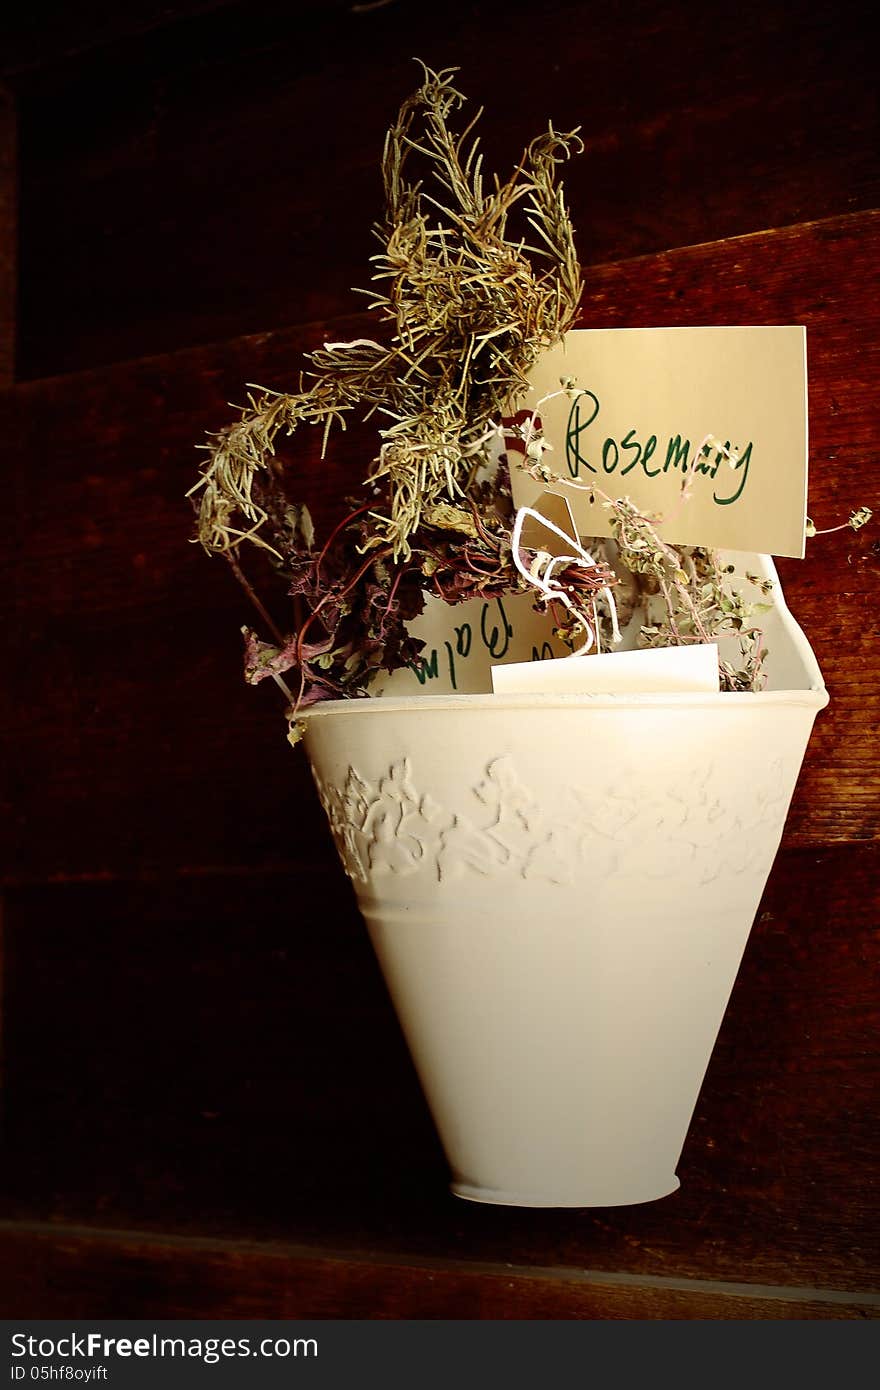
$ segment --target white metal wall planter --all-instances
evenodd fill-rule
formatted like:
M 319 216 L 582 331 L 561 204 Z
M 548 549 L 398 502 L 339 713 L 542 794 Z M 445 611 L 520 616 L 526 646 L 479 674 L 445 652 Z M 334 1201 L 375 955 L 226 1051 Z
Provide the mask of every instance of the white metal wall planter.
M 768 689 L 755 693 L 587 696 L 438 695 L 327 702 L 307 711 L 306 747 L 343 865 L 350 877 L 453 1173 L 453 1192 L 474 1200 L 528 1206 L 603 1206 L 655 1200 L 677 1189 L 676 1165 L 784 823 L 815 715 L 828 699 L 813 653 L 785 605 L 776 580 L 774 609 L 766 619 Z M 750 556 L 750 567 L 776 579 L 771 561 Z

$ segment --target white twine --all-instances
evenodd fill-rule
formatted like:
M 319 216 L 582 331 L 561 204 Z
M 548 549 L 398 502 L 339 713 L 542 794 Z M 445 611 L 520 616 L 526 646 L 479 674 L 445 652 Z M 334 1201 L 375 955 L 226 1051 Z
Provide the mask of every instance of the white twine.
M 586 632 L 586 641 L 572 655 L 576 656 L 587 654 L 594 644 L 599 651 L 599 630 L 594 599 L 592 623 L 553 577 L 554 570 L 559 566 L 574 565 L 581 569 L 595 568 L 598 562 L 583 548 L 578 541 L 540 513 L 529 507 L 522 507 L 517 510 L 511 541 L 514 564 L 522 577 L 540 592 L 545 601 L 559 601 L 582 624 Z M 575 553 L 555 555 L 539 550 L 530 567 L 526 568 L 520 554 L 522 529 L 526 519 L 534 519 L 574 549 Z M 606 596 L 611 620 L 614 644 L 621 641 L 616 607 L 610 588 L 606 586 L 600 591 Z

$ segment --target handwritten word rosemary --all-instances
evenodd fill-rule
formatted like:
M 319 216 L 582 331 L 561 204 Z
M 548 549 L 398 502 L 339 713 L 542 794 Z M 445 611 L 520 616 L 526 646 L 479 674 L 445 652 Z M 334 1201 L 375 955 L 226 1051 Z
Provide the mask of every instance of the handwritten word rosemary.
M 669 437 L 664 453 L 658 450 L 658 436 L 653 433 L 643 441 L 638 440 L 636 428 L 632 428 L 619 440 L 609 436 L 602 442 L 599 454 L 592 457 L 601 459 L 601 467 L 592 461 L 586 451 L 594 452 L 584 436 L 597 420 L 601 409 L 598 397 L 590 390 L 582 390 L 572 402 L 566 428 L 566 460 L 571 478 L 578 478 L 582 468 L 593 474 L 617 475 L 620 479 L 639 467 L 649 479 L 665 475 L 671 470 L 715 479 L 722 462 L 727 460 L 734 470 L 736 488 L 728 495 L 723 495 L 725 489 L 713 490 L 713 501 L 720 506 L 733 505 L 742 495 L 747 483 L 753 448 L 753 440 L 741 451 L 725 440 L 723 448 L 705 442 L 692 458 L 692 442 L 678 434 Z

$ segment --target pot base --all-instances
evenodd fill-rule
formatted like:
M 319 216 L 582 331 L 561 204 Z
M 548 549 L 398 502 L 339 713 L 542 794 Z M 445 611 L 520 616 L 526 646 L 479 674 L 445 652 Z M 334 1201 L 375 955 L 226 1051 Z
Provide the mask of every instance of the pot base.
M 644 1193 L 621 1195 L 620 1191 L 594 1191 L 579 1194 L 575 1197 L 550 1197 L 533 1193 L 506 1193 L 491 1187 L 475 1187 L 470 1183 L 449 1183 L 449 1190 L 453 1197 L 462 1197 L 465 1202 L 481 1202 L 489 1207 L 636 1207 L 641 1202 L 655 1202 L 678 1191 L 681 1184 L 674 1174 L 655 1189 Z
M 585 1208 L 633 1205 L 657 1200 L 670 1195 L 680 1188 L 679 1179 L 673 1174 L 671 1178 L 650 1189 L 637 1194 L 612 1189 L 584 1191 L 576 1197 L 552 1197 L 536 1193 L 518 1193 L 479 1187 L 463 1182 L 455 1182 L 450 1185 L 451 1192 L 456 1196 L 465 1200 L 485 1204 L 537 1208 Z

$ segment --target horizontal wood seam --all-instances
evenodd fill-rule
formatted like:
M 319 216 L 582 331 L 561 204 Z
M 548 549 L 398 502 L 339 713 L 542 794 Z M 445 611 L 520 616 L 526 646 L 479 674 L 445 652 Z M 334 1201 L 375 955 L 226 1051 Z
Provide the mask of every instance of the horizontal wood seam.
M 711 1295 L 753 1300 L 851 1305 L 880 1309 L 880 1290 L 768 1285 L 653 1275 L 558 1266 L 528 1266 L 490 1262 L 414 1257 L 402 1253 L 348 1250 L 272 1242 L 254 1242 L 216 1237 L 191 1237 L 134 1230 L 50 1225 L 37 1222 L 0 1221 L 0 1247 L 24 1238 L 39 1242 L 44 1247 L 68 1248 L 71 1244 L 138 1247 L 143 1252 L 172 1249 L 182 1254 L 248 1256 L 288 1263 L 323 1263 L 425 1273 L 450 1273 L 464 1276 L 547 1281 L 570 1285 L 671 1291 L 698 1296 Z

